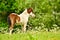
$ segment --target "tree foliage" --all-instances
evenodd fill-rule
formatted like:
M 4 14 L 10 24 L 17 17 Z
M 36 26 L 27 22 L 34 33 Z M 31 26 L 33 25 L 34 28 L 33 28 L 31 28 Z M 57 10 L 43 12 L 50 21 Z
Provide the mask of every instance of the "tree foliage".
M 29 26 L 32 26 L 32 27 L 43 27 L 44 26 L 44 28 L 48 28 L 49 29 L 56 26 L 55 26 L 52 25 L 57 25 L 58 28 L 60 25 L 59 24 L 60 24 L 60 21 L 59 21 L 60 19 L 59 17 L 60 15 L 59 13 L 60 13 L 60 0 L 0 0 L 0 21 L 2 22 L 0 23 L 0 26 L 1 24 L 3 25 L 4 23 L 6 23 L 6 22 L 3 22 L 3 21 L 7 19 L 7 16 L 9 13 L 14 12 L 18 14 L 22 13 L 24 11 L 25 8 L 29 8 L 29 7 L 32 7 L 33 8 L 33 11 L 35 14 L 37 16 L 35 18 L 30 18 L 28 24 Z M 1 21 L 1 20 L 3 20 L 3 21 Z M 4 18 L 2 19 L 2 18 Z M 3 19 L 5 19 L 3 20 Z M 6 25 L 8 25 L 6 24 Z M 3 17 L 4 16 L 4 17 Z M 6 17 L 6 18 L 5 17 Z M 3 23 L 3 24 L 2 24 Z

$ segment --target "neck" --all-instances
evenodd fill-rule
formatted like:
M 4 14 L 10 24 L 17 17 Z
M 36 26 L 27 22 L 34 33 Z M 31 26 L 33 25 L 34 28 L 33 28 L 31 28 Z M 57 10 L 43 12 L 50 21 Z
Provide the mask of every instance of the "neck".
M 28 17 L 31 16 L 27 13 L 27 9 L 26 8 L 22 14 L 20 14 L 20 15 Z

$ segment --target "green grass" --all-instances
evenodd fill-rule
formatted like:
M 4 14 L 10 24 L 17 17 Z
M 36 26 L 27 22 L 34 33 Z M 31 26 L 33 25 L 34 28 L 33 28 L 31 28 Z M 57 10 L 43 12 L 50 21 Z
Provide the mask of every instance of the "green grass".
M 60 40 L 60 32 L 55 32 L 57 33 L 53 32 L 39 32 L 33 31 L 29 31 L 25 33 L 18 33 L 10 35 L 8 34 L 1 34 L 0 32 L 0 40 Z

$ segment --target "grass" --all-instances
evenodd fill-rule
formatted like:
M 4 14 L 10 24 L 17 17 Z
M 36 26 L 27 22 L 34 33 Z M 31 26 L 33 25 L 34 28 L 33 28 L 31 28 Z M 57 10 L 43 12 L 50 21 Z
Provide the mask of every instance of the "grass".
M 1 34 L 0 32 L 0 40 L 60 40 L 60 32 L 55 32 L 57 33 L 53 32 L 41 32 L 33 31 L 29 31 L 25 33 L 18 33 L 10 35 L 8 34 Z

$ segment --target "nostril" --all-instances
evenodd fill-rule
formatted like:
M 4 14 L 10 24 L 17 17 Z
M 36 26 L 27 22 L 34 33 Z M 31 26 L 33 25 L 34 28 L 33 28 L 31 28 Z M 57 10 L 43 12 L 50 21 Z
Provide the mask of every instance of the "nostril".
M 35 17 L 36 19 L 36 16 Z
M 34 16 L 35 18 L 35 15 Z
M 35 16 L 34 13 L 33 15 Z
M 36 16 L 35 17 L 36 19 Z

